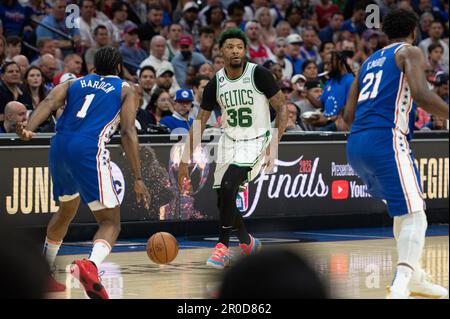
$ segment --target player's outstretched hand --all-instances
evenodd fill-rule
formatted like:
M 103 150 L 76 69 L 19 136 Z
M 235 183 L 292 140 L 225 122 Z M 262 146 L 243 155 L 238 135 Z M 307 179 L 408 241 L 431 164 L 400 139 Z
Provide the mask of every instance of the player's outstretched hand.
M 146 186 L 142 180 L 136 180 L 134 185 L 134 189 L 136 196 L 136 200 L 138 204 L 142 202 L 143 202 L 145 208 L 149 210 L 150 204 L 150 195 L 148 190 Z
M 20 138 L 21 139 L 27 141 L 31 139 L 35 134 L 34 132 L 30 131 L 25 129 L 26 125 L 26 122 L 16 123 L 16 133 Z
M 190 187 L 190 183 L 188 167 L 189 163 L 181 162 L 179 166 L 178 175 L 178 183 L 179 189 L 182 194 L 188 192 Z

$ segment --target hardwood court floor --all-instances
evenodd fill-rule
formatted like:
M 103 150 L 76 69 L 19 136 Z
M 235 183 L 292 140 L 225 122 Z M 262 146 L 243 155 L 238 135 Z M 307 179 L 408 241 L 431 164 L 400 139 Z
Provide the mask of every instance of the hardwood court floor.
M 109 256 L 100 269 L 105 271 L 101 279 L 111 298 L 211 298 L 219 285 L 221 272 L 205 267 L 205 262 L 211 252 L 211 248 L 192 248 L 190 249 L 181 249 L 177 258 L 172 264 L 160 266 L 153 263 L 147 258 L 146 251 L 114 253 Z M 397 256 L 394 239 L 385 239 L 300 243 L 271 245 L 271 248 L 285 247 L 308 255 L 314 266 L 331 290 L 335 298 L 385 298 L 385 287 L 390 283 Z M 427 238 L 422 261 L 423 266 L 437 283 L 449 289 L 449 236 L 436 236 Z M 86 255 L 69 255 L 56 258 L 60 269 L 57 273 L 57 279 L 66 284 L 67 288 L 66 292 L 49 294 L 49 298 L 87 298 L 78 281 L 72 278 L 68 270 L 68 266 L 74 259 L 86 258 Z

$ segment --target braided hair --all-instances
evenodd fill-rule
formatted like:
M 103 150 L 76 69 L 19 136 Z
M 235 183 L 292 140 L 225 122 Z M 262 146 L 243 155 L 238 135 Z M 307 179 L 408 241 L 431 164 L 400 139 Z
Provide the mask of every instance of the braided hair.
M 118 75 L 123 78 L 123 63 L 122 56 L 116 48 L 106 47 L 101 49 L 95 54 L 94 59 L 94 65 L 95 73 L 99 75 Z
M 333 50 L 331 52 L 331 69 L 329 73 L 329 77 L 331 78 L 335 78 L 339 80 L 340 80 L 341 76 L 341 66 L 345 66 L 344 67 L 347 73 L 350 73 L 354 75 L 354 74 L 350 66 L 347 62 L 347 58 L 341 51 Z M 335 61 L 335 63 L 332 62 Z

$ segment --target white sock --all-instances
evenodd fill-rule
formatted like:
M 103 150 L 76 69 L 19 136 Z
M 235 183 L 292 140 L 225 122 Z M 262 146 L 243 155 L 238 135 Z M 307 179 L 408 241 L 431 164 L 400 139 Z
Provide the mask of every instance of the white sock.
M 111 248 L 110 244 L 106 241 L 102 239 L 99 239 L 94 242 L 93 247 L 93 248 L 89 257 L 89 260 L 95 263 L 98 269 L 100 265 L 109 254 L 111 250 Z
M 393 281 L 391 285 L 391 290 L 395 290 L 399 292 L 403 292 L 406 290 L 410 280 L 412 276 L 413 271 L 412 268 L 408 267 L 409 266 L 398 265 L 394 277 Z
M 424 211 L 420 211 L 401 216 L 395 217 L 394 222 L 394 234 L 397 240 L 398 262 L 397 270 L 391 287 L 403 292 L 406 288 L 411 278 L 413 270 L 420 268 L 420 261 L 425 241 L 425 235 L 427 227 L 427 223 L 426 216 Z
M 51 270 L 54 266 L 55 259 L 62 243 L 62 241 L 58 242 L 54 241 L 51 240 L 46 237 L 43 250 L 43 253 L 50 267 Z

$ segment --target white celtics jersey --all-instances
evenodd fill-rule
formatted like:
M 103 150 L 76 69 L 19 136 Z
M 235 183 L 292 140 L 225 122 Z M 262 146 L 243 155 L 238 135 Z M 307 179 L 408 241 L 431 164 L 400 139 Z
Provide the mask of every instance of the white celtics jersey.
M 254 72 L 257 64 L 247 62 L 242 75 L 238 78 L 234 80 L 229 79 L 226 74 L 224 67 L 216 73 L 217 89 L 217 101 L 222 110 L 222 124 L 226 134 L 230 137 L 236 140 L 250 139 L 266 135 L 271 128 L 269 102 L 266 96 L 256 88 L 254 80 Z

